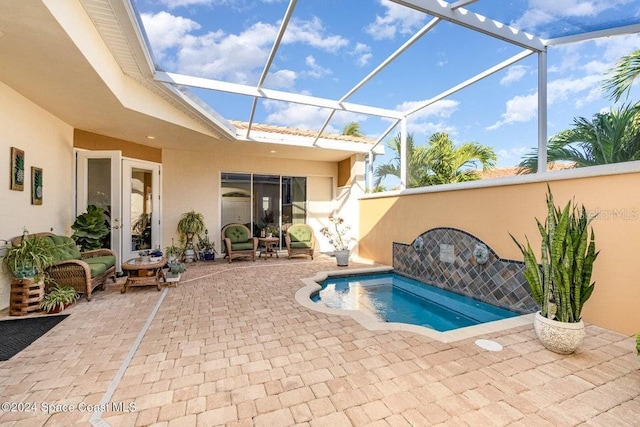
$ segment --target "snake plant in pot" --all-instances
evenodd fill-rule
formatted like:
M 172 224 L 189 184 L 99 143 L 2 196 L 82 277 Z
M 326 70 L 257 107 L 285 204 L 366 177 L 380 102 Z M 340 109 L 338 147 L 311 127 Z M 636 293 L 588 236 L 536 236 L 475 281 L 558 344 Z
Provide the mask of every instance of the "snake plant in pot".
M 534 327 L 537 335 L 548 350 L 563 354 L 570 354 L 578 348 L 585 336 L 584 324 L 581 319 L 581 312 L 584 304 L 592 294 L 595 284 L 591 281 L 593 266 L 598 254 L 595 248 L 595 236 L 592 228 L 589 234 L 589 226 L 593 218 L 589 216 L 584 206 L 578 207 L 570 200 L 563 209 L 554 205 L 553 196 L 549 187 L 546 199 L 548 213 L 544 224 L 536 219 L 541 238 L 541 257 L 539 263 L 528 239 L 524 245 L 511 236 L 523 255 L 525 264 L 524 276 L 529 285 L 531 293 L 540 308 L 534 320 Z

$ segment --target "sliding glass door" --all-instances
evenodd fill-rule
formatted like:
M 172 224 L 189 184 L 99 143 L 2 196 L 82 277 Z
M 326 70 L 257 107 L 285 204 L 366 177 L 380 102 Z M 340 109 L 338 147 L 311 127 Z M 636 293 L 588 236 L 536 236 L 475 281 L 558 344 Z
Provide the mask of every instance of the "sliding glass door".
M 250 229 L 255 237 L 270 233 L 275 237 L 280 237 L 281 245 L 284 245 L 284 234 L 290 225 L 296 223 L 305 223 L 307 218 L 306 177 L 297 177 L 273 175 L 234 173 L 221 173 L 221 223 L 222 227 L 230 223 L 242 223 Z

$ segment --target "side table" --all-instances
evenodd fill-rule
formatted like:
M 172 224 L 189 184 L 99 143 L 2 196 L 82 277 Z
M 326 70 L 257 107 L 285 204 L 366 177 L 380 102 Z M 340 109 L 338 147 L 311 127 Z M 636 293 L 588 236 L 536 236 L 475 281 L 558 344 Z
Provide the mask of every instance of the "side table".
M 259 259 L 264 253 L 265 261 L 268 254 L 271 258 L 275 252 L 276 257 L 279 258 L 279 256 L 276 247 L 279 242 L 279 238 L 275 237 L 258 237 L 259 253 Z
M 158 291 L 161 291 L 160 282 L 163 278 L 163 268 L 167 263 L 167 257 L 163 257 L 157 261 L 142 261 L 141 258 L 137 258 L 131 259 L 122 264 L 122 269 L 127 275 L 127 279 L 122 288 L 120 293 L 125 293 L 127 288 L 137 286 L 156 286 Z

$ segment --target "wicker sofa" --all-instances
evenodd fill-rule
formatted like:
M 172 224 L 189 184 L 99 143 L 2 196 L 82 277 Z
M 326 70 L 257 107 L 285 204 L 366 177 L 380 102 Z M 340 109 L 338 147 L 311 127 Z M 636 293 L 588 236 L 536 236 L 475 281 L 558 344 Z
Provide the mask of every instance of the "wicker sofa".
M 37 236 L 50 238 L 56 247 L 55 262 L 46 270 L 49 277 L 62 286 L 70 285 L 79 293 L 85 295 L 87 300 L 91 300 L 93 290 L 99 287 L 103 290 L 107 279 L 111 278 L 115 283 L 116 277 L 116 255 L 111 249 L 100 249 L 83 252 L 79 251 L 74 241 L 70 237 L 56 235 L 52 233 L 45 232 L 31 235 L 28 237 Z M 11 240 L 13 245 L 19 245 L 23 236 L 19 236 Z

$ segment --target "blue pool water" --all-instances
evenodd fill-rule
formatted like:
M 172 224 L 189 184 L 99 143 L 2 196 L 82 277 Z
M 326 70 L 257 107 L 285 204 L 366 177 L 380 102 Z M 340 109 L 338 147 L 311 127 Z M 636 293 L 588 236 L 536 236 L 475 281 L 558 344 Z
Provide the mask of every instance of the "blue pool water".
M 401 276 L 393 273 L 386 273 L 341 277 L 332 277 L 321 283 L 322 289 L 312 296 L 312 301 L 321 301 L 329 307 L 337 309 L 365 311 L 373 315 L 381 321 L 405 323 L 423 326 L 443 332 L 459 328 L 516 316 L 516 313 Z

